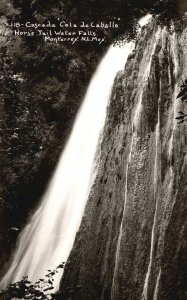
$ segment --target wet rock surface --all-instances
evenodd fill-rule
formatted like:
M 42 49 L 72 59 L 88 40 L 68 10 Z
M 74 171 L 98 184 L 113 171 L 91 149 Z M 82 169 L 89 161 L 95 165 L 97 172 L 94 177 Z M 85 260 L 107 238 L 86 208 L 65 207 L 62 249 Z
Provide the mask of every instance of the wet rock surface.
M 134 52 L 129 56 L 125 69 L 117 75 L 108 108 L 106 124 L 104 129 L 98 175 L 92 189 L 78 233 L 61 282 L 62 299 L 77 299 L 86 300 L 91 299 L 106 300 L 110 299 L 115 300 L 157 300 L 186 299 L 187 266 L 186 261 L 187 246 L 186 237 L 187 226 L 186 221 L 186 180 L 187 176 L 186 159 L 187 130 L 186 123 L 177 125 L 175 118 L 181 110 L 186 111 L 186 104 L 176 98 L 183 80 L 186 79 L 187 67 L 186 28 L 181 32 L 169 32 L 164 28 L 159 27 L 152 21 L 142 31 L 136 43 Z

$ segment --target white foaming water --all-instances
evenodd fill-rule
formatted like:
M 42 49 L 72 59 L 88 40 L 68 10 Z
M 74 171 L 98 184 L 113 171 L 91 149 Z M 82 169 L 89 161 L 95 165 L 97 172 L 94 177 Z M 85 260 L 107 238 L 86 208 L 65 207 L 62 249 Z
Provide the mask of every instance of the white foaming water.
M 66 261 L 72 248 L 76 233 L 79 226 L 91 185 L 93 183 L 95 175 L 93 168 L 94 159 L 100 134 L 103 127 L 106 115 L 106 109 L 111 90 L 117 71 L 124 68 L 128 56 L 131 50 L 133 44 L 129 43 L 122 47 L 115 47 L 111 46 L 101 62 L 90 84 L 81 108 L 75 122 L 71 135 L 59 161 L 57 168 L 47 191 L 44 196 L 40 205 L 21 234 L 10 268 L 0 283 L 0 287 L 4 288 L 11 283 L 19 281 L 24 276 L 29 276 L 29 280 L 34 282 L 45 275 L 47 269 L 55 269 L 62 261 Z M 59 273 L 55 281 L 57 290 L 62 273 Z
M 161 268 L 157 277 L 156 284 L 154 292 L 153 300 L 157 300 L 158 298 L 159 287 L 161 275 Z
M 141 18 L 138 22 L 141 27 L 145 26 L 152 18 L 152 15 L 151 14 L 147 14 L 147 15 Z

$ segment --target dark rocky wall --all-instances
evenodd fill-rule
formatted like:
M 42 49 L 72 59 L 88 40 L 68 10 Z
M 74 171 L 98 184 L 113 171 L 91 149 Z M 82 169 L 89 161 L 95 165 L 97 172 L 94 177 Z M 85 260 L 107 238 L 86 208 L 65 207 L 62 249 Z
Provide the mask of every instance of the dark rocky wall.
M 124 72 L 120 72 L 115 81 L 106 119 L 98 174 L 87 204 L 80 228 L 64 272 L 61 284 L 62 299 L 99 300 L 158 300 L 186 299 L 187 266 L 186 259 L 187 248 L 186 237 L 186 177 L 187 173 L 186 162 L 186 154 L 187 134 L 186 123 L 178 125 L 176 120 L 177 112 L 186 108 L 185 104 L 180 100 L 175 100 L 182 81 L 186 78 L 187 66 L 186 29 L 179 33 L 170 33 L 153 22 L 143 29 L 136 43 L 135 49 L 128 59 Z

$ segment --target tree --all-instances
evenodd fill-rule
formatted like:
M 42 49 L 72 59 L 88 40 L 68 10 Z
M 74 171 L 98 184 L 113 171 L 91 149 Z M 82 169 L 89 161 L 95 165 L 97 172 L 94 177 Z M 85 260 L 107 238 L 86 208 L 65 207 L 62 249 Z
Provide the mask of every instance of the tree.
M 56 269 L 52 270 L 48 270 L 48 273 L 46 274 L 44 279 L 40 279 L 33 283 L 32 282 L 28 280 L 28 276 L 24 277 L 19 281 L 15 283 L 11 284 L 3 291 L 2 290 L 0 294 L 0 298 L 1 300 L 1 295 L 3 300 L 9 300 L 14 298 L 28 300 L 50 300 L 55 299 L 55 293 L 52 292 L 54 288 L 54 277 L 59 271 L 59 270 L 64 268 L 64 263 L 59 264 Z

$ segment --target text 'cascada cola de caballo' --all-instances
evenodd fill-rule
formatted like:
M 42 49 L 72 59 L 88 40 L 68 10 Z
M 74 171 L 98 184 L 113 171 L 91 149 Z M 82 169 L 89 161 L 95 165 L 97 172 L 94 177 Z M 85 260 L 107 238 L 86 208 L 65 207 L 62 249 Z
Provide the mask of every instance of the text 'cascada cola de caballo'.
M 66 261 L 72 248 L 75 236 L 79 226 L 80 222 L 89 193 L 97 172 L 104 124 L 106 116 L 106 110 L 115 76 L 119 70 L 123 70 L 128 55 L 132 49 L 132 43 L 128 43 L 123 47 L 115 47 L 111 46 L 103 58 L 94 75 L 89 86 L 82 105 L 75 121 L 73 128 L 66 146 L 62 154 L 53 177 L 39 207 L 31 218 L 20 236 L 17 248 L 11 260 L 10 267 L 2 279 L 0 283 L 1 288 L 5 288 L 10 284 L 19 281 L 26 276 L 34 283 L 45 276 L 47 270 L 53 270 L 62 262 Z M 54 291 L 58 288 L 62 273 L 58 272 L 53 283 Z
M 141 30 L 135 43 L 126 44 L 124 49 L 109 49 L 92 80 L 66 147 L 62 155 L 53 179 L 39 207 L 21 235 L 19 243 L 10 268 L 2 280 L 2 287 L 29 274 L 31 280 L 41 277 L 47 269 L 56 265 L 69 257 L 60 285 L 61 299 L 97 300 L 159 300 L 186 299 L 186 260 L 187 246 L 185 242 L 186 230 L 186 154 L 187 132 L 185 123 L 178 126 L 176 119 L 178 112 L 185 110 L 185 103 L 176 99 L 187 70 L 186 26 L 181 32 L 169 31 L 151 19 Z M 97 129 L 93 126 L 96 116 L 103 110 Z M 94 145 L 91 130 L 95 131 Z M 62 274 L 59 275 L 56 284 L 58 285 Z M 84 153 L 82 146 L 87 145 Z M 89 159 L 84 166 L 85 158 Z M 54 198 L 56 205 L 54 210 Z

